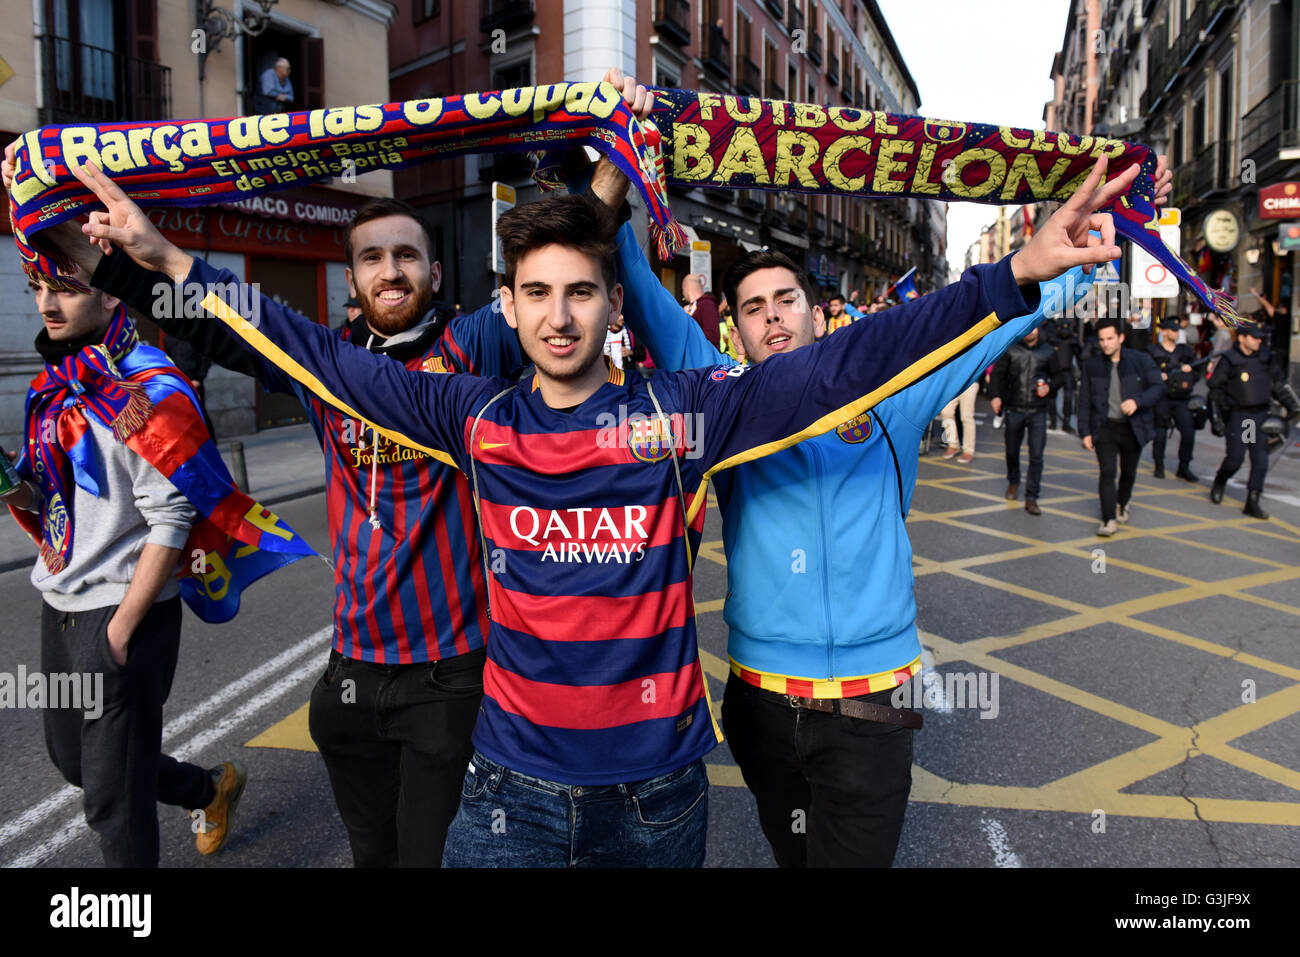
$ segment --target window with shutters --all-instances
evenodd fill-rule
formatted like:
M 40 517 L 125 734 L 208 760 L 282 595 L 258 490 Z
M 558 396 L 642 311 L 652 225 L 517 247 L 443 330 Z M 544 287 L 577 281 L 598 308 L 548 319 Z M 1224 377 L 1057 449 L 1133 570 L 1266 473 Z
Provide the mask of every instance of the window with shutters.
M 107 0 L 43 0 L 44 31 L 36 37 L 40 53 L 40 75 L 43 95 L 42 123 L 137 121 L 159 120 L 170 116 L 170 70 L 157 63 L 157 0 L 130 0 L 124 3 Z
M 324 68 L 323 39 L 295 31 L 274 21 L 262 34 L 242 37 L 244 72 L 243 110 L 246 114 L 284 112 L 318 109 L 326 107 Z M 288 74 L 282 78 L 277 71 L 277 62 L 283 59 L 288 63 Z

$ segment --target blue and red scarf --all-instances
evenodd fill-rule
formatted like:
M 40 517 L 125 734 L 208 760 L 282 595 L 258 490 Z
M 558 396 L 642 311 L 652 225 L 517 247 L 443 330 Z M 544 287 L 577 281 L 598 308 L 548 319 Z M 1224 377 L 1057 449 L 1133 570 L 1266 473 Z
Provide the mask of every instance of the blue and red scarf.
M 40 560 L 54 574 L 64 569 L 73 550 L 75 517 L 70 512 L 73 483 L 93 495 L 100 496 L 102 480 L 94 442 L 88 438 L 91 417 L 112 431 L 116 439 L 158 469 L 203 516 L 192 528 L 179 569 L 181 595 L 202 620 L 218 624 L 237 614 L 242 589 L 269 572 L 315 552 L 288 525 L 236 488 L 202 419 L 198 402 L 186 381 L 162 351 L 141 343 L 124 307 L 120 306 L 111 320 L 101 343 L 90 345 L 46 368 L 33 380 L 27 396 L 24 447 L 17 466 L 20 475 L 37 483 L 43 498 L 40 521 L 27 511 L 9 509 L 40 547 Z
M 1067 134 L 688 90 L 658 89 L 650 122 L 639 122 L 610 83 L 565 83 L 401 102 L 214 120 L 44 127 L 24 134 L 17 152 L 10 213 L 25 270 L 57 281 L 57 262 L 40 251 L 38 231 L 99 206 L 68 168 L 94 161 L 140 206 L 201 206 L 241 200 L 351 172 L 402 168 L 438 158 L 506 151 L 548 153 L 536 175 L 545 186 L 555 184 L 561 146 L 589 145 L 605 153 L 642 191 L 661 258 L 686 241 L 668 206 L 666 187 L 738 188 L 992 204 L 1019 204 L 1065 200 L 1080 187 L 1098 157 L 1108 156 L 1110 179 L 1137 165 L 1141 172 L 1128 192 L 1110 205 L 1119 235 L 1144 248 L 1232 325 L 1238 321 L 1231 297 L 1211 288 L 1160 239 L 1154 193 L 1155 154 L 1146 146 L 1098 136 Z

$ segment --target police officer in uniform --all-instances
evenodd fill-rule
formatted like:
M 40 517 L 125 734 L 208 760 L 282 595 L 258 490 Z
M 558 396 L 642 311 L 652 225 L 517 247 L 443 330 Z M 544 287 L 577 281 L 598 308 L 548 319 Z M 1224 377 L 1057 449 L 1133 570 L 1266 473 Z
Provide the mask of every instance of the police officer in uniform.
M 1268 465 L 1267 444 L 1262 428 L 1269 411 L 1270 397 L 1275 395 L 1287 409 L 1293 422 L 1300 416 L 1300 403 L 1291 387 L 1282 380 L 1262 346 L 1265 331 L 1256 323 L 1247 321 L 1238 327 L 1236 344 L 1219 356 L 1210 379 L 1210 406 L 1213 432 L 1225 436 L 1226 453 L 1214 479 L 1209 498 L 1217 504 L 1222 501 L 1227 480 L 1238 470 L 1248 451 L 1251 463 L 1244 514 L 1260 519 L 1269 518 L 1259 505 Z
M 1147 350 L 1159 368 L 1166 392 L 1155 407 L 1155 433 L 1153 438 L 1154 478 L 1165 478 L 1164 463 L 1168 424 L 1172 420 L 1180 435 L 1176 476 L 1194 484 L 1198 479 L 1190 471 L 1195 431 L 1193 416 L 1188 407 L 1196 376 L 1193 367 L 1195 356 L 1190 346 L 1177 343 L 1181 323 L 1177 317 L 1169 316 L 1160 321 L 1158 338 Z

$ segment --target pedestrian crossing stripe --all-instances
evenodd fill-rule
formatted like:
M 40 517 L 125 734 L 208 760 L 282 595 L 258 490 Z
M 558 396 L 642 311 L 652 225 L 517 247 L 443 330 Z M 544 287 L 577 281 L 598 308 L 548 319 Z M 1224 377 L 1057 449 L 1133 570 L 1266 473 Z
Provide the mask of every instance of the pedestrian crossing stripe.
M 1166 523 L 1149 527 L 1127 525 L 1113 543 L 1149 538 L 1182 549 L 1194 549 L 1252 563 L 1257 570 L 1211 582 L 1108 554 L 1108 566 L 1154 576 L 1169 585 L 1167 590 L 1097 608 L 980 571 L 980 566 L 1019 559 L 1090 556 L 1099 541 L 1092 532 L 1097 517 L 1072 510 L 1084 502 L 1096 502 L 1096 493 L 1051 481 L 1055 476 L 1084 475 L 1096 480 L 1096 457 L 1083 449 L 1049 450 L 1039 504 L 1045 515 L 1080 522 L 1080 536 L 1052 543 L 970 520 L 1021 506 L 975 486 L 1004 478 L 999 472 L 931 459 L 922 460 L 931 475 L 916 484 L 971 498 L 969 506 L 927 513 L 914 504 L 909 525 L 932 522 L 949 529 L 976 532 L 1008 545 L 976 556 L 941 561 L 917 556 L 913 572 L 918 578 L 941 573 L 1058 608 L 1062 616 L 1005 635 L 958 642 L 922 631 L 922 640 L 938 664 L 959 660 L 1153 735 L 1154 740 L 1039 786 L 990 785 L 947 780 L 916 763 L 912 769 L 911 802 L 1010 810 L 1043 811 L 1090 816 L 1099 807 L 1112 816 L 1300 827 L 1300 771 L 1237 748 L 1231 742 L 1300 713 L 1300 669 L 1145 621 L 1136 616 L 1211 597 L 1227 597 L 1294 616 L 1300 630 L 1300 609 L 1249 590 L 1300 579 L 1300 567 L 1258 554 L 1250 554 L 1188 537 L 1219 529 L 1241 530 L 1265 540 L 1300 547 L 1300 528 L 1275 516 L 1269 524 L 1236 515 L 1211 519 L 1176 506 L 1205 498 L 1206 486 L 1152 486 L 1142 474 L 1134 491 L 1135 521 L 1153 517 Z M 1101 624 L 1121 626 L 1272 674 L 1290 683 L 1280 690 L 1185 728 L 996 656 L 999 652 Z M 1253 800 L 1193 795 L 1123 793 L 1125 789 L 1179 765 L 1201 754 L 1296 791 L 1297 801 Z M 245 746 L 313 751 L 305 705 L 247 742 Z M 717 786 L 744 787 L 740 771 L 734 764 L 708 764 L 710 782 Z M 729 668 L 720 657 L 700 650 L 707 679 L 725 685 Z M 722 541 L 701 543 L 699 556 L 725 567 Z M 698 616 L 721 611 L 722 599 L 697 603 Z M 723 696 L 713 695 L 715 719 Z

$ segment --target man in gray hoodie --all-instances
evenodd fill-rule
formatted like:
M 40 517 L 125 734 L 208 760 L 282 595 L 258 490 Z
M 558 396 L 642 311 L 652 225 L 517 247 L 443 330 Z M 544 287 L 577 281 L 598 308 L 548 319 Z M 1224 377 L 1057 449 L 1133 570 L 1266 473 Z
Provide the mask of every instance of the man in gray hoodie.
M 46 502 L 37 486 L 24 480 L 0 498 L 0 503 L 41 515 L 48 509 L 63 509 L 74 546 L 52 564 L 37 560 L 30 581 L 42 594 L 41 669 L 47 687 L 78 685 L 88 690 L 74 708 L 65 701 L 44 701 L 44 735 L 51 759 L 68 782 L 83 789 L 86 821 L 99 837 L 105 864 L 111 867 L 156 867 L 159 861 L 158 801 L 191 810 L 200 852 L 208 855 L 221 847 L 247 776 L 242 767 L 230 761 L 211 771 L 161 753 L 162 712 L 177 664 L 181 623 L 181 602 L 175 572 L 197 513 L 185 496 L 156 468 L 132 450 L 94 415 L 86 414 L 84 443 L 96 466 L 97 495 L 72 482 L 65 502 Z M 32 284 L 44 327 L 34 343 L 49 369 L 105 341 L 119 301 L 99 292 L 56 291 Z M 79 270 L 78 279 L 85 284 L 90 277 Z

